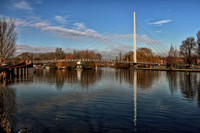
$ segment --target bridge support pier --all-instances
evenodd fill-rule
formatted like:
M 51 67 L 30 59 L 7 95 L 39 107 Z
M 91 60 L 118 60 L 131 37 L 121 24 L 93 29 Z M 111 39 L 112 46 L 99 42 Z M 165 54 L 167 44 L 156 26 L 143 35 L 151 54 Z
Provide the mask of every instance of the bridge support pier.
M 137 63 L 134 63 L 133 65 L 133 69 L 136 69 L 137 67 Z
M 18 78 L 20 75 L 20 68 L 17 68 L 18 73 L 17 76 Z
M 11 68 L 11 73 L 12 79 L 15 75 L 14 70 L 16 69 Z
M 17 76 L 18 75 L 18 71 L 17 68 L 14 68 L 14 76 Z
M 18 75 L 17 76 L 19 80 L 21 73 L 20 68 L 16 68 L 18 69 Z
M 10 68 L 9 71 L 9 79 L 11 80 L 14 74 L 14 69 Z
M 28 68 L 25 68 L 26 77 L 26 81 L 28 78 Z
M 131 63 L 129 68 L 132 69 L 136 69 L 137 67 L 137 63 L 133 63 L 132 65 Z
M 23 66 L 22 71 L 22 80 L 24 80 L 24 74 L 25 76 L 24 70 L 25 68 Z

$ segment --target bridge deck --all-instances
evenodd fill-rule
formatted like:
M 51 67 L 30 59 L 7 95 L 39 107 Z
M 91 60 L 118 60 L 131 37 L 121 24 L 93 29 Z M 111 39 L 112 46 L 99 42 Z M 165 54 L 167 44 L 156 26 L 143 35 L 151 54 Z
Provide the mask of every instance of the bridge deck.
M 86 62 L 92 62 L 107 63 L 121 63 L 132 64 L 135 62 L 131 61 L 115 60 L 106 60 L 90 59 L 56 59 L 52 60 L 33 60 L 33 64 L 38 64 L 51 63 L 66 62 L 79 62 L 77 61 Z M 150 64 L 152 65 L 161 64 L 161 63 L 145 62 L 137 62 L 137 64 Z
M 7 70 L 9 68 L 22 68 L 33 67 L 33 62 L 26 64 L 24 61 L 16 65 L 6 66 Z

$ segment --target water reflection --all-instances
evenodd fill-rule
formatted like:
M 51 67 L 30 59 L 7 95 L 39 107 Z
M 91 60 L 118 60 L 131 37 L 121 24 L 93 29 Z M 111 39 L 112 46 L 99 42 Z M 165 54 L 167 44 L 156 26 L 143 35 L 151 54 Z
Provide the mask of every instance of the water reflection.
M 34 81 L 39 82 L 46 82 L 51 84 L 52 83 L 56 83 L 57 90 L 59 90 L 61 91 L 64 85 L 64 83 L 67 83 L 72 85 L 76 83 L 78 83 L 80 84 L 82 88 L 88 88 L 90 84 L 91 85 L 95 83 L 95 82 L 101 79 L 101 75 L 102 73 L 101 71 L 89 70 L 81 71 L 83 70 L 78 71 L 62 70 L 53 70 L 49 69 L 51 70 L 37 70 L 36 75 L 34 78 Z
M 134 71 L 134 125 L 136 128 L 137 116 L 137 71 Z
M 153 85 L 159 78 L 161 73 L 158 71 L 141 70 L 137 70 L 137 76 L 136 76 L 138 80 L 137 81 L 137 86 L 143 91 L 145 91 L 151 89 Z M 130 84 L 132 87 L 134 83 L 134 77 L 135 73 L 134 72 L 136 71 L 132 71 L 121 69 L 117 70 L 116 70 L 114 75 L 110 75 L 113 73 L 107 73 L 110 77 L 115 78 L 115 82 L 119 82 L 121 84 L 125 82 Z
M 199 73 L 180 72 L 167 72 L 167 75 L 169 86 L 170 91 L 172 95 L 177 91 L 179 87 L 182 94 L 186 99 L 190 101 L 193 100 L 197 99 L 199 107 L 200 105 L 200 82 Z
M 145 132 L 149 131 L 151 132 L 158 131 L 155 129 L 165 129 L 169 124 L 169 131 L 174 131 L 172 127 L 179 122 L 179 127 L 183 127 L 186 122 L 180 123 L 189 115 L 189 120 L 193 119 L 193 111 L 190 115 L 187 110 L 188 115 L 186 115 L 181 110 L 186 109 L 184 105 L 190 102 L 186 100 L 179 99 L 184 97 L 192 102 L 194 101 L 200 103 L 200 94 L 199 87 L 200 83 L 199 78 L 199 74 L 195 73 L 160 72 L 158 71 L 136 71 L 109 69 L 103 69 L 101 70 L 75 71 L 51 70 L 38 70 L 34 76 L 32 82 L 18 81 L 8 85 L 9 86 L 2 85 L 1 90 L 3 111 L 10 115 L 9 117 L 16 117 L 21 120 L 31 124 L 34 128 L 34 132 L 112 132 Z M 195 110 L 195 107 L 191 106 L 191 111 Z M 200 115 L 195 115 L 195 118 L 200 118 Z M 175 106 L 176 103 L 182 106 Z M 195 113 L 199 113 L 197 109 Z M 144 91 L 150 93 L 143 93 Z
M 61 71 L 63 70 L 57 70 L 59 71 L 56 71 L 55 75 L 56 79 L 55 77 L 56 82 L 56 86 L 57 90 L 62 91 L 63 85 L 64 87 L 65 77 L 64 79 L 65 73 Z
M 91 85 L 93 85 L 97 82 L 101 80 L 102 75 L 102 73 L 104 78 L 108 78 L 108 80 L 114 82 L 118 82 L 121 84 L 127 83 L 133 86 L 134 82 L 134 72 L 132 71 L 122 69 L 114 70 L 116 69 L 112 70 L 112 69 L 105 72 L 104 70 L 87 70 L 81 71 L 83 70 L 78 71 L 58 70 L 54 71 L 56 70 L 37 70 L 36 76 L 34 78 L 35 81 L 39 82 L 56 83 L 57 90 L 62 90 L 64 83 L 67 83 L 72 85 L 78 83 L 80 84 L 82 88 L 87 88 Z M 138 87 L 142 89 L 143 91 L 151 89 L 153 84 L 155 83 L 155 81 L 159 79 L 160 73 L 157 71 L 139 71 L 141 70 L 137 71 L 137 79 L 138 77 L 137 83 Z
M 190 100 L 193 100 L 194 99 L 196 95 L 198 90 L 197 79 L 197 75 L 195 74 L 187 73 L 183 73 L 185 74 L 181 74 L 180 77 L 180 85 L 181 91 L 184 97 L 185 97 Z
M 158 81 L 159 78 L 161 73 L 158 71 L 150 71 L 146 70 L 142 71 L 140 70 L 138 71 L 137 72 L 137 82 L 138 88 L 140 88 L 145 91 L 146 90 L 152 89 L 153 84 L 157 81 Z
M 13 127 L 13 120 L 14 114 L 15 114 L 17 110 L 16 103 L 16 93 L 14 89 L 9 87 L 7 87 L 3 86 L 5 87 L 0 87 L 0 116 L 1 124 L 1 128 L 8 133 L 11 133 L 11 127 Z
M 77 77 L 78 81 L 81 81 L 82 71 L 84 70 L 77 70 Z
M 169 86 L 170 91 L 172 95 L 176 92 L 177 92 L 177 91 L 178 85 L 177 87 L 178 83 L 177 85 L 178 81 L 177 82 L 178 78 L 178 73 L 176 72 L 168 72 L 167 70 L 167 75 Z

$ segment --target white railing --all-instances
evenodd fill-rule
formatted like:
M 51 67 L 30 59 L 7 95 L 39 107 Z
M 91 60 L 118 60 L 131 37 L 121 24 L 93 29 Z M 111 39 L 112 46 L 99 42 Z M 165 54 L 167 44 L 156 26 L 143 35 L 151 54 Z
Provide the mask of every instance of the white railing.
M 33 60 L 33 63 L 36 64 L 51 63 L 66 62 L 79 62 L 77 61 L 86 62 L 92 62 L 107 63 L 126 63 L 130 64 L 135 62 L 131 61 L 117 60 L 104 60 L 100 59 L 102 60 L 98 59 L 55 59 L 51 60 Z M 161 63 L 146 62 L 139 62 L 136 64 L 153 64 L 151 65 L 156 64 L 154 65 L 159 64 Z

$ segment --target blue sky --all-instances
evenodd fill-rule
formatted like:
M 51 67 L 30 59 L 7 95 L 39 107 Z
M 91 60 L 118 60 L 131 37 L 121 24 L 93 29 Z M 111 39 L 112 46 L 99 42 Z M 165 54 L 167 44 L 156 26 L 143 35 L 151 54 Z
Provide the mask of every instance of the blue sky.
M 37 52 L 46 52 L 54 50 L 57 47 L 61 47 L 68 52 L 74 49 L 94 49 L 97 51 L 101 51 L 105 53 L 112 53 L 112 55 L 118 54 L 120 52 L 128 52 L 132 47 L 132 32 L 133 12 L 136 11 L 137 31 L 137 48 L 145 46 L 153 49 L 156 52 L 163 48 L 170 48 L 171 43 L 177 47 L 179 47 L 182 41 L 188 37 L 196 37 L 196 33 L 200 30 L 200 7 L 199 9 L 200 1 L 198 0 L 58 0 L 0 0 L 0 15 L 6 17 L 11 17 L 15 19 L 17 27 L 18 37 L 17 43 L 18 45 L 17 53 L 28 51 Z

